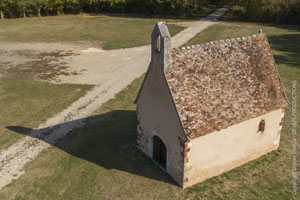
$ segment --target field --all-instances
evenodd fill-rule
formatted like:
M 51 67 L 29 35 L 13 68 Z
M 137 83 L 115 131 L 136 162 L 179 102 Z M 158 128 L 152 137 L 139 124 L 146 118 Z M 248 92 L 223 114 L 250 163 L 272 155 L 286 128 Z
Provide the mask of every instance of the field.
M 87 119 L 87 127 L 73 130 L 69 135 L 49 151 L 43 153 L 35 160 L 27 165 L 26 174 L 0 191 L 0 199 L 123 199 L 240 199 L 297 199 L 292 193 L 292 151 L 293 137 L 291 133 L 291 107 L 287 108 L 281 142 L 279 149 L 222 175 L 210 179 L 185 190 L 180 189 L 171 178 L 163 172 L 136 148 L 136 120 L 134 100 L 143 78 L 143 76 L 135 81 L 128 87 L 102 106 Z M 190 41 L 186 45 L 197 44 L 202 42 L 248 35 L 256 33 L 261 27 L 268 36 L 287 95 L 291 99 L 292 80 L 296 80 L 298 84 L 297 92 L 299 93 L 300 73 L 300 59 L 298 55 L 300 51 L 300 28 L 295 26 L 277 26 L 248 23 L 227 23 L 215 25 L 203 31 Z M 298 153 L 297 158 L 297 165 L 300 165 L 300 157 Z M 300 115 L 298 111 L 296 120 L 300 121 Z M 299 141 L 296 147 L 300 149 Z M 299 135 L 296 140 L 300 140 Z M 297 107 L 299 111 L 299 102 Z M 300 191 L 298 186 L 298 195 Z
M 66 60 L 72 57 L 78 56 L 73 49 L 83 43 L 95 47 L 103 47 L 107 49 L 138 46 L 149 43 L 151 31 L 157 19 L 125 18 L 117 17 L 99 16 L 83 18 L 80 15 L 76 16 L 48 17 L 28 19 L 5 20 L 0 22 L 0 65 L 0 130 L 1 134 L 0 141 L 0 149 L 6 148 L 21 138 L 22 136 L 6 128 L 9 126 L 24 126 L 30 128 L 36 128 L 42 123 L 51 117 L 63 110 L 86 93 L 94 85 L 80 85 L 73 82 L 69 84 L 53 84 L 51 81 L 61 75 L 69 77 L 75 75 L 79 72 L 66 72 L 69 68 Z M 170 25 L 171 35 L 177 33 L 184 28 L 175 25 Z M 67 50 L 55 50 L 55 47 L 59 48 L 59 46 L 68 47 Z M 57 45 L 65 42 L 67 45 Z M 33 41 L 34 45 L 28 43 Z
M 3 148 L 7 147 L 21 138 L 21 135 L 7 129 L 6 126 L 23 126 L 35 128 L 43 122 L 69 105 L 85 93 L 85 92 L 92 87 L 87 85 L 63 84 L 52 84 L 44 82 L 39 82 L 33 81 L 28 78 L 21 78 L 12 77 L 8 78 L 0 78 L 0 130 L 1 134 L 0 141 L 0 147 Z
M 100 47 L 107 50 L 112 49 L 126 48 L 150 44 L 150 35 L 154 26 L 157 21 L 175 22 L 179 20 L 153 19 L 134 18 L 118 17 L 100 16 L 78 15 L 68 16 L 35 18 L 28 20 L 19 19 L 13 20 L 8 20 L 0 22 L 0 41 L 25 42 L 75 42 L 79 44 L 84 43 L 89 43 L 93 46 Z M 170 34 L 174 35 L 184 28 L 170 24 L 169 26 Z

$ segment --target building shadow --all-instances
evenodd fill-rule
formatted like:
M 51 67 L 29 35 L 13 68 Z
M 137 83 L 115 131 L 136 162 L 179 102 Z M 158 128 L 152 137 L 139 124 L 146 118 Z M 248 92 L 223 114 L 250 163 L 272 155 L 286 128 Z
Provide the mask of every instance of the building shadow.
M 32 137 L 45 141 L 53 146 L 62 150 L 73 156 L 77 157 L 98 165 L 108 170 L 114 169 L 130 173 L 136 175 L 176 185 L 175 181 L 168 175 L 152 162 L 152 160 L 145 155 L 137 148 L 136 137 L 136 114 L 134 111 L 118 110 L 82 119 L 71 121 L 61 124 L 43 129 L 35 130 L 26 127 L 16 126 L 8 126 L 6 128 L 20 134 Z M 74 129 L 65 137 L 58 141 L 52 141 L 51 136 L 58 133 L 62 130 L 70 127 L 74 123 L 79 125 L 85 123 L 83 127 Z

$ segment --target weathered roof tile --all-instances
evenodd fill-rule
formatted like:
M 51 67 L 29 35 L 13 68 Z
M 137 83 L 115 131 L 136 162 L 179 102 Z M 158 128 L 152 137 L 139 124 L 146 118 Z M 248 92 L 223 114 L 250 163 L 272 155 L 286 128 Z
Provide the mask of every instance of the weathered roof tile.
M 172 50 L 172 58 L 173 62 L 170 72 L 165 73 L 177 108 L 184 127 L 188 135 L 193 138 L 226 128 L 232 125 L 261 115 L 276 109 L 285 107 L 287 104 L 273 57 L 266 37 L 263 33 L 258 35 L 228 40 L 223 40 L 201 44 L 195 46 Z

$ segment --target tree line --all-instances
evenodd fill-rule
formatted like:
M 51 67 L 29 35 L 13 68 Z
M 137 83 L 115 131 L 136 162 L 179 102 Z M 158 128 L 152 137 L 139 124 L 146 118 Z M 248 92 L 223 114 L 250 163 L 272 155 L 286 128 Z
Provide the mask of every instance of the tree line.
M 0 9 L 1 19 L 8 18 L 16 18 L 32 16 L 42 16 L 68 14 L 77 14 L 81 12 L 93 13 L 106 12 L 131 13 L 152 14 L 159 14 L 174 15 L 184 17 L 201 12 L 202 8 L 207 5 L 215 5 L 223 1 L 221 0 L 0 0 Z
M 115 12 L 116 13 L 134 13 L 156 15 L 174 15 L 182 18 L 195 17 L 200 16 L 204 8 L 208 6 L 214 6 L 226 3 L 231 4 L 231 12 L 233 16 L 242 20 L 265 22 L 281 23 L 300 24 L 300 0 L 0 0 L 0 18 L 15 18 L 33 16 L 41 16 L 69 14 L 77 14 L 82 12 L 91 13 Z
M 233 0 L 233 6 L 231 7 L 232 13 L 235 17 L 237 17 L 242 20 L 261 22 L 281 23 L 284 24 L 300 24 L 300 0 Z

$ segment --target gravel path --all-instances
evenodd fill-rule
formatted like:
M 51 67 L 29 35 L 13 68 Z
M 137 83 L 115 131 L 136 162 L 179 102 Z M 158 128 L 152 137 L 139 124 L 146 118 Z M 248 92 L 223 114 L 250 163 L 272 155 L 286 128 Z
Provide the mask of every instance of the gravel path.
M 14 49 L 27 49 L 38 50 L 45 49 L 45 51 L 50 49 L 57 50 L 72 51 L 72 55 L 67 57 L 64 61 L 70 72 L 77 72 L 78 74 L 73 76 L 59 75 L 55 82 L 87 84 L 97 85 L 84 96 L 70 106 L 62 112 L 48 120 L 35 131 L 33 131 L 27 136 L 0 153 L 0 189 L 12 182 L 12 180 L 19 178 L 24 173 L 24 166 L 30 161 L 37 157 L 40 153 L 48 148 L 58 140 L 66 136 L 71 129 L 84 126 L 84 118 L 88 116 L 102 104 L 113 97 L 117 93 L 123 89 L 135 79 L 141 76 L 146 70 L 150 61 L 150 46 L 145 46 L 133 48 L 105 51 L 96 48 L 83 46 L 81 45 L 75 46 L 56 44 L 27 44 L 15 43 L 13 47 L 10 43 L 0 43 L 1 47 L 5 47 Z M 189 23 L 187 28 L 172 38 L 172 47 L 179 47 L 192 38 L 199 32 L 211 25 L 215 23 L 216 19 L 222 15 L 227 9 L 223 7 L 211 15 L 199 21 Z

